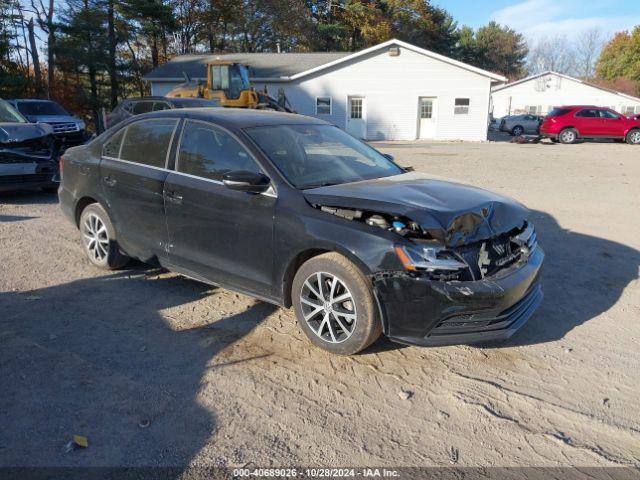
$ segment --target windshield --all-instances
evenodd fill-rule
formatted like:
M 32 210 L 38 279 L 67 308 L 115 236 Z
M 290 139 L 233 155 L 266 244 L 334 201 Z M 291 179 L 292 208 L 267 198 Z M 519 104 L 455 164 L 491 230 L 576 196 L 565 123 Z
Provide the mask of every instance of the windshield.
M 402 169 L 377 151 L 334 126 L 328 125 L 277 125 L 250 128 L 245 131 L 283 174 L 291 184 L 300 189 L 304 189 L 391 176 L 404 173 Z
M 69 115 L 61 106 L 54 102 L 48 101 L 31 101 L 27 102 L 17 102 L 18 110 L 24 115 L 32 116 L 51 115 L 62 115 L 67 116 Z
M 0 122 L 11 123 L 16 123 L 14 122 L 22 123 L 26 123 L 26 120 L 8 103 L 0 99 Z

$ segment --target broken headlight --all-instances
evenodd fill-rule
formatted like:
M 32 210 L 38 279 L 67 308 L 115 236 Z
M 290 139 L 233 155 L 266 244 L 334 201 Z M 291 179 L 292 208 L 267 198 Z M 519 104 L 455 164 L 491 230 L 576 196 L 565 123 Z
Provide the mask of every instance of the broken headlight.
M 402 246 L 396 245 L 395 252 L 405 269 L 410 271 L 447 272 L 459 272 L 468 268 L 467 264 L 457 259 L 455 254 L 441 247 L 435 246 L 424 246 L 420 245 L 412 246 Z

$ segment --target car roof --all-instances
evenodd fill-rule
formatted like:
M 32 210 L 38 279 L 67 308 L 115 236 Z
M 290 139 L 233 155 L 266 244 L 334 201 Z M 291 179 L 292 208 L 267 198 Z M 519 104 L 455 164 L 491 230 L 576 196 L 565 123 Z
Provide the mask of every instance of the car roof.
M 58 103 L 53 100 L 47 99 L 22 99 L 18 98 L 20 99 L 12 99 L 7 101 L 14 102 L 39 102 Z
M 243 109 L 235 108 L 208 108 L 191 108 L 159 111 L 145 114 L 136 118 L 143 118 L 184 117 L 194 119 L 213 122 L 226 127 L 244 128 L 257 126 L 278 125 L 309 124 L 329 125 L 330 123 L 316 118 L 302 115 L 268 110 Z

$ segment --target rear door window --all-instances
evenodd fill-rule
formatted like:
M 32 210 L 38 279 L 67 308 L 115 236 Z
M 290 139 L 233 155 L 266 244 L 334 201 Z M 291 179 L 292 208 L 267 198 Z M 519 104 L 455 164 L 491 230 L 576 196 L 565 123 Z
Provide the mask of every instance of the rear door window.
M 599 116 L 599 111 L 595 109 L 584 109 L 575 114 L 576 117 L 587 118 L 598 118 Z
M 179 148 L 176 170 L 179 172 L 208 179 L 220 181 L 225 173 L 236 170 L 242 170 L 262 173 L 259 167 L 241 143 L 228 133 L 210 124 L 197 121 L 186 120 Z
M 151 112 L 153 108 L 154 102 L 146 101 L 139 101 L 141 102 L 136 102 L 133 107 L 132 112 L 135 115 Z
M 177 119 L 148 119 L 130 124 L 126 129 L 120 152 L 120 159 L 145 165 L 160 168 L 166 168 L 166 161 L 173 134 L 177 123 Z
M 166 102 L 155 102 L 153 107 L 153 111 L 157 111 L 171 109 L 171 106 Z
M 125 128 L 123 128 L 106 141 L 103 147 L 102 152 L 102 156 L 118 159 L 122 140 L 124 136 Z

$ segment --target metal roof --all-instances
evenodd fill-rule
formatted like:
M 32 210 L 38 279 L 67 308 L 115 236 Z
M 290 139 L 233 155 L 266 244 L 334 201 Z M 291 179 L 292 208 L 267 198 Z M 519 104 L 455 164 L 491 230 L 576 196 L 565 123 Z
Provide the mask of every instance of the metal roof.
M 351 52 L 333 52 L 329 53 L 237 53 L 219 54 L 185 55 L 177 56 L 152 71 L 144 77 L 145 80 L 168 81 L 183 80 L 183 71 L 193 79 L 206 79 L 206 63 L 218 59 L 244 64 L 249 66 L 250 77 L 255 81 L 261 79 L 278 79 L 291 76 L 329 63 L 351 54 Z

